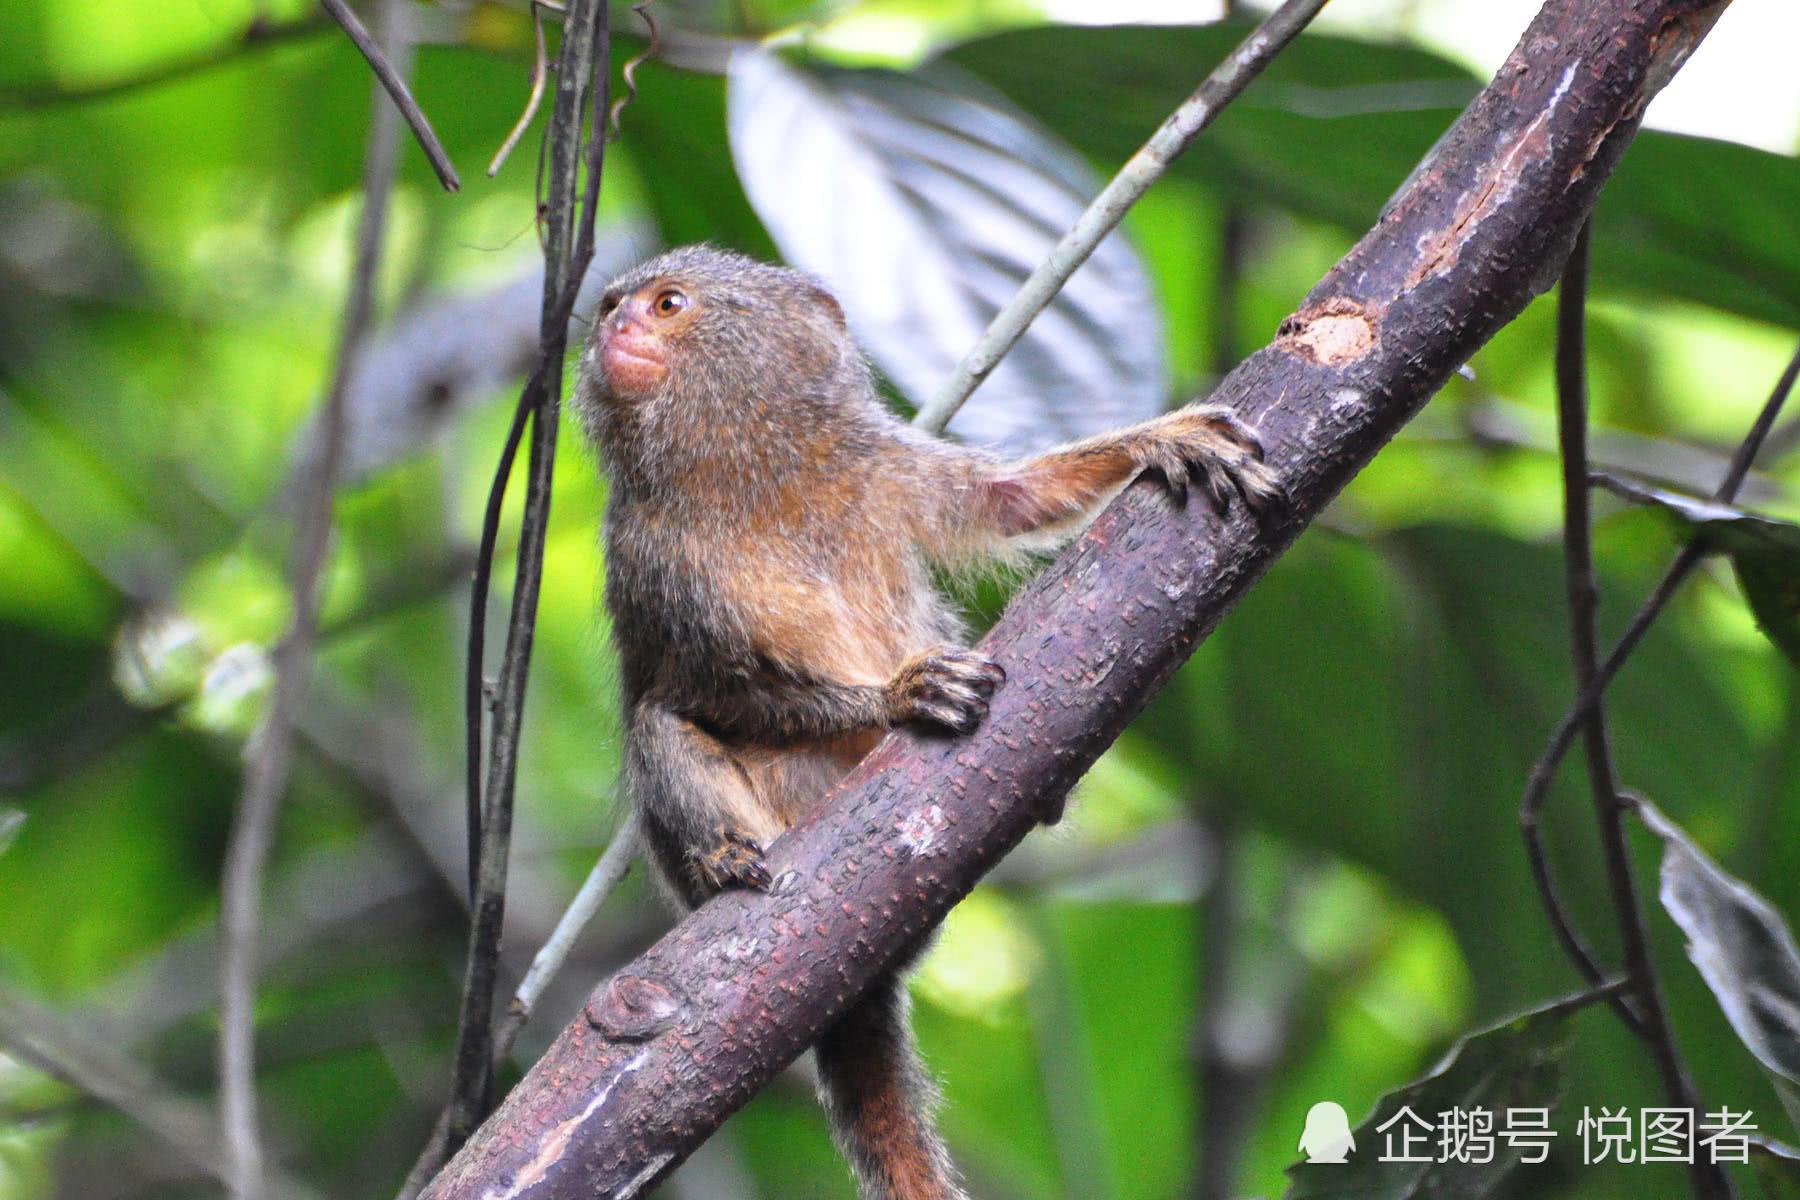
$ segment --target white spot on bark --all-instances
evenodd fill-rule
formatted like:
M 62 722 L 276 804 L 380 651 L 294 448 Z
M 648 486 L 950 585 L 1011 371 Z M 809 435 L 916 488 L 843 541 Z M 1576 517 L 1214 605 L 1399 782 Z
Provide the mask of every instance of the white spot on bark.
M 947 824 L 942 808 L 933 803 L 924 810 L 910 814 L 902 820 L 899 829 L 903 844 L 908 848 L 913 857 L 924 857 L 931 853 L 939 834 Z
M 734 936 L 727 941 L 724 948 L 724 954 L 731 961 L 738 962 L 755 957 L 760 949 L 761 938 Z
M 1567 92 L 1572 83 L 1576 70 L 1576 65 L 1571 63 L 1566 69 L 1548 101 L 1547 108 L 1553 109 Z
M 650 1050 L 646 1047 L 624 1065 L 594 1096 L 579 1114 L 555 1125 L 541 1140 L 537 1155 L 513 1176 L 509 1186 L 484 1190 L 482 1200 L 514 1200 L 546 1177 L 550 1169 L 563 1157 L 576 1133 L 605 1103 L 620 1080 L 640 1067 L 649 1056 Z

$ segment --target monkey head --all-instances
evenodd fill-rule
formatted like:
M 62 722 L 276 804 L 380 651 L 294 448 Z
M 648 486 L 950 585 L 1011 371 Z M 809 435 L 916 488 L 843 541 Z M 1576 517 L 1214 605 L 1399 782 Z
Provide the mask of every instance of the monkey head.
M 704 245 L 679 248 L 645 262 L 609 284 L 599 301 L 584 366 L 602 403 L 631 407 L 667 398 L 689 398 L 699 401 L 810 390 L 852 360 L 860 368 L 839 304 L 823 286 L 805 274 Z

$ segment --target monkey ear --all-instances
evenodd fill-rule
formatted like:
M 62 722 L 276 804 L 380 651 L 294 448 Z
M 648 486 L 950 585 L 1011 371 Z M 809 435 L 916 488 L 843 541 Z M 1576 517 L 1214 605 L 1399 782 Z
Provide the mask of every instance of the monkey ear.
M 843 309 L 834 295 L 820 283 L 812 282 L 809 290 L 819 303 L 821 309 L 825 312 L 841 331 L 847 330 L 847 322 Z

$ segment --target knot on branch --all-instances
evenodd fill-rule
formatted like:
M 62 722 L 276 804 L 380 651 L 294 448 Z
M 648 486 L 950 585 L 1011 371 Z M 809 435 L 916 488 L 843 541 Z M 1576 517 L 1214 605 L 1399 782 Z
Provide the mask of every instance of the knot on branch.
M 687 1011 L 686 1000 L 667 985 L 640 975 L 620 974 L 611 980 L 590 999 L 586 1009 L 587 1020 L 604 1036 L 613 1041 L 635 1042 L 651 1039 L 675 1025 Z

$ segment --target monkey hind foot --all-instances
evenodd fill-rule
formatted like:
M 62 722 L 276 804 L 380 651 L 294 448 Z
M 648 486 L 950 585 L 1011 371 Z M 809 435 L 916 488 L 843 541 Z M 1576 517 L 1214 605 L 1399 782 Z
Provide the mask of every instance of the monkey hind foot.
M 773 880 L 766 864 L 764 849 L 758 842 L 740 830 L 730 826 L 720 826 L 712 843 L 690 854 L 690 865 L 698 884 L 708 892 L 736 886 L 767 892 Z

